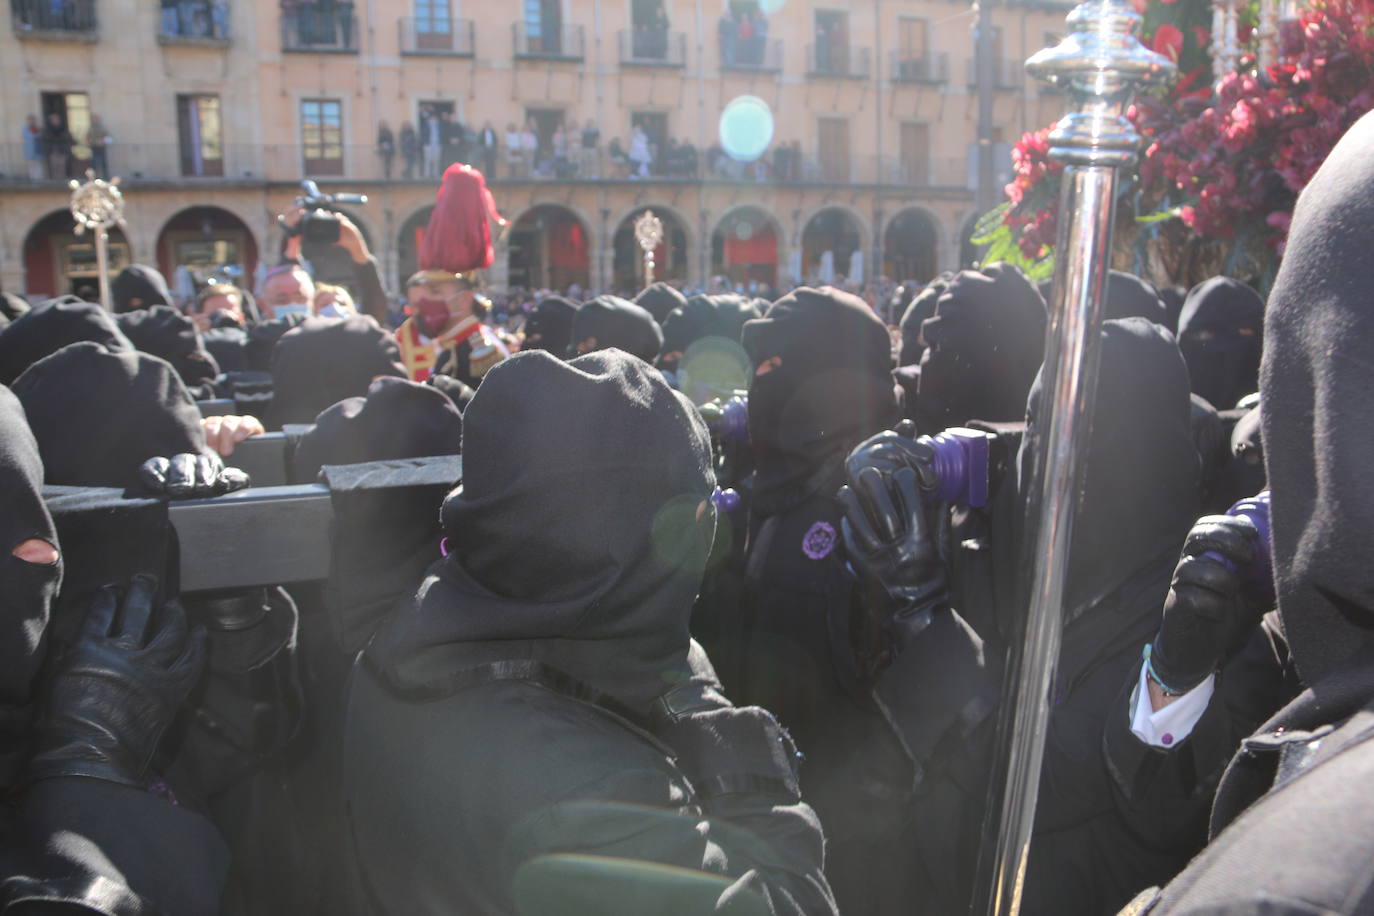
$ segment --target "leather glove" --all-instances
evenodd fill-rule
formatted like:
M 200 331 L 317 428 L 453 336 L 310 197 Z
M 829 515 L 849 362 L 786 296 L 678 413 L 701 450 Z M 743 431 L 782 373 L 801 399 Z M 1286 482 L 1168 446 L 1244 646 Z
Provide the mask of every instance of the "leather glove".
M 113 586 L 105 586 L 93 600 L 79 639 L 61 659 L 44 709 L 34 729 L 34 753 L 27 772 L 29 781 L 58 776 L 85 776 L 142 788 L 162 737 L 202 673 L 205 654 L 205 631 L 190 628 L 184 611 L 175 601 L 155 608 L 156 581 L 150 576 L 135 576 L 122 598 Z
M 247 474 L 238 468 L 226 468 L 217 455 L 183 453 L 171 456 L 150 458 L 140 467 L 140 478 L 145 488 L 154 494 L 167 496 L 171 499 L 179 499 L 211 497 L 246 488 L 251 482 Z
M 880 634 L 880 648 L 858 660 L 870 677 L 878 673 L 930 623 L 933 611 L 948 604 L 947 573 L 920 499 L 917 470 L 905 465 L 887 477 L 872 466 L 861 467 L 851 486 L 842 487 L 838 497 L 846 512 L 841 527 L 850 563 L 861 582 L 870 631 Z
M 857 481 L 860 470 L 865 467 L 875 468 L 886 475 L 890 475 L 904 466 L 916 469 L 922 489 L 933 489 L 937 483 L 934 470 L 934 450 L 927 441 L 917 438 L 917 426 L 912 420 L 904 419 L 892 430 L 883 431 L 863 441 L 852 450 L 846 459 L 846 473 L 850 481 Z
M 1252 521 L 1242 516 L 1207 516 L 1198 520 L 1188 535 L 1165 602 L 1162 624 L 1151 649 L 1150 666 L 1167 693 L 1178 694 L 1193 689 L 1238 651 L 1252 627 L 1258 623 L 1266 603 L 1246 594 L 1242 587 L 1242 571 L 1254 561 L 1258 533 Z

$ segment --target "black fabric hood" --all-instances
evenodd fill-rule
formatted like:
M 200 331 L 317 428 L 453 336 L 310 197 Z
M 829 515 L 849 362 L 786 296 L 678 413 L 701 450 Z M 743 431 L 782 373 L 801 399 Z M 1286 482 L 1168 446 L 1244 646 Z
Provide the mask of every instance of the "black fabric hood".
M 490 371 L 464 417 L 464 482 L 445 500 L 441 514 L 450 554 L 433 567 L 415 597 L 383 625 L 367 650 L 367 661 L 394 690 L 442 695 L 448 678 L 461 668 L 497 659 L 533 658 L 551 665 L 641 710 L 687 672 L 688 621 L 710 546 L 714 517 L 708 498 L 714 484 L 708 433 L 696 410 L 646 363 L 611 349 L 564 362 L 540 351 L 518 354 Z
M 891 372 L 891 341 L 886 328 L 862 299 L 831 287 L 817 289 L 802 287 L 775 302 L 763 318 L 745 322 L 741 341 L 755 369 L 774 356 L 781 358 L 781 366 L 751 379 L 747 420 L 756 464 L 755 507 L 765 515 L 783 511 L 821 491 L 836 492 L 844 456 L 861 440 L 891 424 L 897 416 L 898 396 Z
M 1179 346 L 1188 364 L 1193 391 L 1221 410 L 1233 408 L 1240 399 L 1257 390 L 1265 304 L 1255 291 L 1239 281 L 1225 277 L 1215 277 L 1195 287 L 1188 295 L 1179 319 Z
M 219 367 L 214 358 L 205 348 L 192 320 L 172 307 L 160 305 L 119 315 L 116 319 L 119 328 L 138 350 L 162 358 L 172 365 L 186 384 L 192 386 L 214 378 L 219 374 Z
M 24 298 L 12 293 L 0 293 L 0 315 L 10 322 L 31 309 L 30 305 Z
M 48 484 L 75 486 L 137 488 L 139 466 L 150 457 L 205 452 L 206 444 L 197 407 L 174 369 L 165 361 L 137 351 L 111 353 L 95 343 L 84 342 L 70 345 L 30 367 L 14 384 L 13 391 L 23 404 L 41 453 Z
M 246 350 L 248 342 L 248 336 L 245 330 L 237 326 L 213 327 L 200 337 L 204 349 L 208 352 L 222 372 L 240 372 L 246 369 Z
M 172 305 L 172 298 L 165 279 L 157 269 L 146 265 L 134 264 L 125 268 L 111 283 L 111 297 L 114 309 L 118 314 L 159 305 Z M 136 305 L 130 301 L 135 298 L 141 301 Z
M 898 362 L 898 366 L 915 366 L 919 364 L 926 349 L 926 344 L 921 337 L 921 330 L 923 322 L 934 315 L 937 301 L 944 294 L 955 275 L 951 272 L 945 272 L 928 284 L 915 295 L 900 317 L 900 326 L 902 343 Z
M 445 394 L 432 387 L 402 379 L 383 377 L 372 382 L 365 397 L 348 398 L 326 409 L 300 441 L 293 456 L 294 478 L 300 482 L 313 481 L 323 465 L 340 465 L 383 460 L 460 454 L 463 420 L 457 408 Z
M 1374 114 L 1366 114 L 1341 139 L 1297 202 L 1283 260 L 1265 314 L 1265 346 L 1260 378 L 1264 454 L 1272 496 L 1273 561 L 1279 611 L 1302 681 L 1314 686 L 1374 633 L 1374 493 L 1369 480 L 1369 461 L 1374 452 L 1374 422 L 1370 422 L 1369 403 L 1374 387 L 1374 300 L 1367 273 L 1374 237 Z
M 371 316 L 356 315 L 345 318 L 310 317 L 281 337 L 273 351 L 272 366 L 274 394 L 271 414 L 273 429 L 289 423 L 312 423 L 323 410 L 346 398 L 365 395 L 374 378 L 380 376 L 407 377 L 394 336 L 380 327 Z
M 691 344 L 704 337 L 720 337 L 739 343 L 745 322 L 762 317 L 764 313 L 759 307 L 759 301 L 736 294 L 713 295 L 694 295 L 680 308 L 671 313 L 664 323 L 663 352 L 686 351 Z
M 574 319 L 579 305 L 562 296 L 552 296 L 541 300 L 527 319 L 525 326 L 525 337 L 521 350 L 544 350 L 562 358 L 567 352 L 572 342 L 572 331 Z
M 51 606 L 62 583 L 62 559 L 51 565 L 34 564 L 13 556 L 14 549 L 29 539 L 39 539 L 59 548 L 53 521 L 41 496 L 44 477 L 37 444 L 29 428 L 20 402 L 8 389 L 0 385 L 0 788 L 9 785 L 18 756 L 22 730 L 14 726 L 26 720 L 31 686 L 42 664 Z
M 953 277 L 936 300 L 934 314 L 922 323 L 921 334 L 928 348 L 922 356 L 918 396 L 914 412 L 920 432 L 931 434 L 978 419 L 992 422 L 1015 421 L 1024 416 L 1027 394 L 1042 362 L 1046 320 L 1045 302 L 1019 269 L 998 262 L 980 271 L 962 271 Z
M 10 385 L 31 365 L 70 344 L 82 341 L 93 341 L 112 353 L 131 352 L 136 349 L 119 329 L 112 316 L 99 306 L 71 297 L 63 297 L 45 302 L 23 314 L 0 333 L 0 384 Z
M 657 282 L 647 287 L 638 294 L 633 301 L 651 314 L 656 322 L 662 325 L 671 312 L 686 305 L 688 300 L 682 292 L 664 282 Z
M 571 343 L 573 347 L 590 337 L 597 338 L 597 349 L 618 348 L 651 364 L 655 361 L 661 349 L 663 338 L 662 330 L 649 312 L 640 306 L 613 295 L 603 295 L 584 303 L 574 315 Z
M 293 314 L 283 318 L 263 321 L 250 327 L 247 331 L 247 340 L 244 352 L 244 371 L 271 372 L 276 346 L 284 335 L 304 323 L 309 316 Z
M 1118 270 L 1111 270 L 1107 281 L 1107 297 L 1104 309 L 1104 319 L 1144 318 L 1162 326 L 1168 322 L 1167 308 L 1153 284 L 1137 276 Z
M 1191 432 L 1191 404 L 1186 367 L 1169 332 L 1142 317 L 1104 321 L 1102 333 L 1101 365 L 1087 451 L 1084 458 L 1085 478 L 1072 533 L 1069 574 L 1065 598 L 1067 624 L 1162 553 L 1168 553 L 1170 569 L 1199 508 L 1200 461 Z M 1048 421 L 1038 376 L 1027 403 L 1027 422 L 1029 431 Z M 1029 485 L 1031 436 L 1022 442 L 1019 460 L 1022 494 Z

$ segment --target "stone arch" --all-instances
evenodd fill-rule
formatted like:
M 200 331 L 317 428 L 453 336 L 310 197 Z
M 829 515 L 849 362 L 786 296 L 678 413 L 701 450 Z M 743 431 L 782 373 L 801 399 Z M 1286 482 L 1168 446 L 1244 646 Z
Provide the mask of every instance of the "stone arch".
M 221 206 L 199 205 L 181 209 L 166 219 L 158 233 L 154 251 L 157 268 L 173 285 L 175 269 L 186 264 L 197 284 L 204 283 L 211 274 L 225 267 L 238 268 L 240 283 L 251 284 L 259 257 L 257 241 L 245 220 L 231 210 Z
M 729 209 L 716 223 L 711 234 L 711 277 L 724 276 L 730 285 L 752 282 L 765 283 L 777 290 L 783 269 L 782 254 L 785 247 L 781 223 L 775 215 L 760 205 L 746 204 Z
M 508 267 L 508 285 L 563 290 L 576 283 L 585 291 L 591 286 L 591 272 L 594 255 L 594 239 L 590 228 L 592 224 L 571 207 L 561 203 L 535 203 L 511 223 L 505 247 Z
M 911 206 L 899 210 L 889 219 L 883 232 L 881 272 L 897 282 L 913 279 L 924 283 L 934 278 L 938 271 L 941 232 L 938 218 L 926 208 Z
M 824 253 L 829 250 L 833 255 L 833 271 L 836 278 L 843 276 L 847 279 L 852 279 L 853 254 L 872 250 L 867 222 L 855 211 L 844 204 L 828 204 L 813 211 L 801 224 L 800 242 L 801 250 L 801 277 L 810 280 L 826 280 L 821 275 Z M 872 265 L 864 263 L 864 279 L 872 274 Z
M 25 236 L 22 247 L 26 294 L 35 297 L 49 297 L 76 292 L 86 287 L 98 288 L 98 275 L 93 237 L 88 232 L 77 237 L 75 220 L 68 209 L 50 212 L 33 223 Z M 128 239 L 117 225 L 108 231 L 109 276 L 111 280 L 125 267 L 132 263 L 132 250 Z

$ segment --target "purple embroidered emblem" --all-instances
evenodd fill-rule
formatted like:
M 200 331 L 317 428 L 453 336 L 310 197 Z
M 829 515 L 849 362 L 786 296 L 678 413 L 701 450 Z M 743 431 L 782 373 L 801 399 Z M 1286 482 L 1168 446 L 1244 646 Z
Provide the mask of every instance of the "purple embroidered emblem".
M 836 541 L 836 531 L 832 525 L 824 521 L 816 521 L 807 531 L 803 538 L 802 549 L 805 555 L 812 560 L 819 560 L 827 556 L 833 551 Z

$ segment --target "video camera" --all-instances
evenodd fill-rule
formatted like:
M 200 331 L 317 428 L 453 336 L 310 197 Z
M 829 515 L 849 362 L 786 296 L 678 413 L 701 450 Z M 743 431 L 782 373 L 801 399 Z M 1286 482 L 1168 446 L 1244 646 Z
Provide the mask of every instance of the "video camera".
M 300 182 L 304 193 L 295 199 L 295 204 L 306 211 L 301 220 L 293 226 L 287 226 L 283 218 L 279 217 L 287 236 L 301 235 L 306 241 L 325 244 L 336 244 L 340 239 L 339 208 L 344 205 L 363 205 L 369 201 L 365 194 L 327 194 L 319 190 L 316 182 L 307 179 Z

